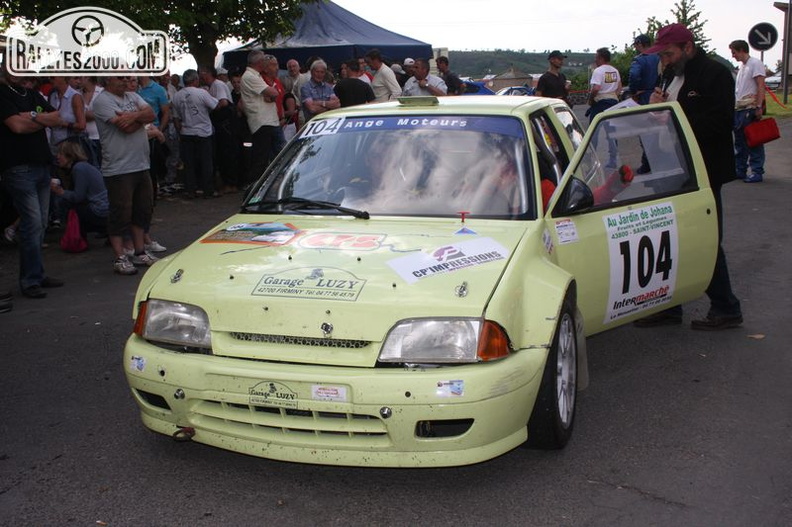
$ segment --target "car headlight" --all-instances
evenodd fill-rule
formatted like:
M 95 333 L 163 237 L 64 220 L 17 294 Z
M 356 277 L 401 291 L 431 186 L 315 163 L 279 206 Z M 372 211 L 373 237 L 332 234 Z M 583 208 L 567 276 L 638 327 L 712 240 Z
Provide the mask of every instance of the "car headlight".
M 135 326 L 135 333 L 147 340 L 173 344 L 181 346 L 204 348 L 211 349 L 211 339 L 209 321 L 206 312 L 198 306 L 161 300 L 149 300 L 141 304 Z
M 480 319 L 464 318 L 450 318 L 446 319 L 411 319 L 402 321 L 392 328 L 385 340 L 378 361 L 392 363 L 442 364 L 463 363 L 472 363 L 497 359 L 507 356 L 509 352 L 509 342 L 504 330 L 496 323 Z

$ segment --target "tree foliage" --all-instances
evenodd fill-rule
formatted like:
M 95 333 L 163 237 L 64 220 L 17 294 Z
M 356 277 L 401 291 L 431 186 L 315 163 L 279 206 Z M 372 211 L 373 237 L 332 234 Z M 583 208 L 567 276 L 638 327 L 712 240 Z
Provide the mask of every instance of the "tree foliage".
M 680 23 L 684 25 L 693 33 L 696 44 L 705 52 L 710 52 L 708 43 L 712 40 L 704 35 L 704 26 L 708 21 L 701 18 L 702 13 L 696 9 L 694 0 L 681 0 L 673 5 L 675 6 L 671 10 L 674 19 L 661 21 L 656 17 L 650 17 L 647 21 L 647 26 L 645 32 L 639 29 L 637 33 L 645 33 L 654 41 L 657 31 L 661 28 L 672 23 Z
M 106 8 L 126 16 L 144 29 L 166 31 L 177 49 L 191 53 L 199 65 L 213 65 L 217 50 L 216 42 L 230 38 L 270 40 L 279 34 L 289 35 L 293 30 L 293 22 L 301 16 L 300 0 L 164 0 L 160 2 L 147 0 L 90 0 L 90 6 Z M 85 0 L 0 0 L 0 23 L 8 24 L 12 19 L 21 18 L 31 21 L 40 22 L 58 12 L 75 7 L 85 7 Z M 310 2 L 317 0 L 303 0 Z

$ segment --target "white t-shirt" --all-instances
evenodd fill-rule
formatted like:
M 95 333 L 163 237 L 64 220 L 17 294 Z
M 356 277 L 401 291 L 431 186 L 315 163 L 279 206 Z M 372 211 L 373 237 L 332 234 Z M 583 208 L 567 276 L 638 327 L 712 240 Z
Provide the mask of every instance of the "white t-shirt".
M 609 64 L 604 64 L 594 69 L 590 82 L 590 86 L 599 85 L 600 89 L 595 98 L 596 101 L 608 98 L 614 98 L 618 99 L 618 91 L 621 84 L 620 76 L 618 70 Z
M 227 84 L 219 79 L 215 79 L 212 83 L 208 88 L 209 94 L 215 98 L 219 100 L 225 99 L 230 102 L 232 102 L 232 97 L 231 92 Z
M 175 118 L 181 121 L 180 135 L 203 137 L 211 137 L 213 130 L 209 112 L 218 106 L 218 100 L 210 95 L 206 90 L 192 86 L 188 86 L 176 93 L 171 104 Z
M 749 57 L 745 64 L 741 65 L 737 75 L 735 87 L 735 97 L 738 108 L 756 108 L 755 101 L 758 89 L 756 78 L 765 76 L 765 68 L 763 63 L 758 59 L 754 57 Z M 741 102 L 741 99 L 749 99 Z

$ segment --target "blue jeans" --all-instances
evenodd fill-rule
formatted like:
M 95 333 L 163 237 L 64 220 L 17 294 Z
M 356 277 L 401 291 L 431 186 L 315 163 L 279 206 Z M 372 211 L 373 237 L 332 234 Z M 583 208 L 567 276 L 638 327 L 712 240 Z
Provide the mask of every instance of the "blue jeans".
M 734 114 L 734 131 L 736 162 L 736 175 L 737 179 L 745 179 L 747 175 L 747 171 L 749 164 L 752 175 L 759 176 L 763 176 L 764 172 L 765 154 L 764 145 L 760 145 L 752 148 L 748 147 L 745 136 L 744 131 L 745 126 L 756 120 L 755 109 L 736 110 Z
M 17 231 L 20 259 L 20 271 L 19 280 L 20 286 L 23 290 L 40 284 L 45 277 L 41 248 L 48 220 L 50 193 L 50 174 L 48 165 L 19 165 L 6 169 L 2 174 L 2 183 L 10 196 L 20 218 L 20 222 Z

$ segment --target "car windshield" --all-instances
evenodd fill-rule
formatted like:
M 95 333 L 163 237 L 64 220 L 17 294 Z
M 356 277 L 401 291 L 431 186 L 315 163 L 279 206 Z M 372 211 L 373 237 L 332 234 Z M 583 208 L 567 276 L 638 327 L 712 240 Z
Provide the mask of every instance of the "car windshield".
M 495 116 L 410 115 L 399 116 L 331 118 L 309 122 L 252 192 L 242 210 L 248 212 L 279 212 L 341 214 L 357 211 L 360 218 L 370 215 L 435 216 L 455 216 L 464 211 L 472 216 L 507 219 L 536 217 L 524 131 L 521 121 L 515 118 Z

